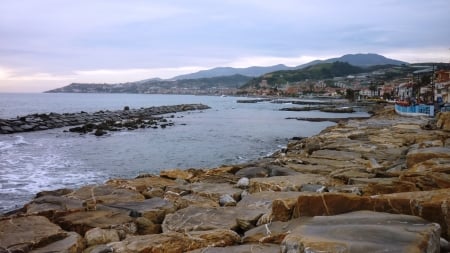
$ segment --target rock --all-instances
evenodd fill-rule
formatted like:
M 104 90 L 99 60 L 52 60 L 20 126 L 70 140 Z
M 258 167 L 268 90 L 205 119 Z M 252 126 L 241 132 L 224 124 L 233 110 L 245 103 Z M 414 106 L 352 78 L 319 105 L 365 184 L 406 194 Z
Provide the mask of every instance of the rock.
M 0 246 L 12 252 L 28 252 L 32 249 L 42 247 L 67 237 L 67 233 L 58 226 L 50 222 L 46 217 L 40 216 L 26 216 L 24 217 L 10 218 L 8 219 L 0 220 Z
M 147 199 L 143 201 L 133 202 L 128 202 L 109 204 L 107 206 L 118 210 L 116 211 L 123 211 L 132 217 L 144 217 L 148 219 L 154 223 L 161 224 L 166 214 L 174 212 L 176 210 L 173 204 L 169 201 L 161 198 L 155 197 L 156 198 Z
M 300 191 L 303 185 L 308 184 L 314 184 L 327 185 L 327 178 L 323 176 L 315 174 L 299 174 L 294 176 L 280 176 L 265 178 L 254 178 L 250 179 L 249 193 L 264 191 Z
M 130 234 L 134 234 L 137 230 L 136 226 L 131 217 L 122 213 L 118 212 L 110 211 L 90 211 L 88 212 L 78 212 L 63 216 L 57 219 L 56 223 L 66 230 L 76 232 L 83 236 L 84 236 L 87 231 L 93 228 L 97 228 L 122 230 Z
M 431 147 L 429 148 L 415 149 L 408 152 L 406 156 L 407 161 L 406 162 L 407 168 L 411 168 L 415 165 L 428 160 L 435 158 L 450 158 L 450 147 Z
M 112 186 L 119 188 L 129 189 L 140 192 L 140 193 L 148 191 L 150 189 L 158 188 L 163 189 L 168 186 L 172 186 L 178 184 L 173 180 L 157 176 L 147 175 L 143 175 L 145 176 L 140 176 L 135 179 L 112 179 L 107 181 L 106 184 Z M 125 202 L 127 201 L 122 201 Z
M 221 196 L 220 197 L 219 202 L 220 206 L 236 206 L 236 200 L 228 194 L 226 194 Z
M 290 234 L 293 230 L 311 218 L 307 217 L 303 217 L 300 219 L 296 219 L 290 220 L 286 222 L 276 221 L 256 227 L 248 231 L 246 231 L 243 237 L 243 243 L 268 243 L 281 244 L 285 237 Z
M 106 244 L 110 242 L 120 241 L 119 233 L 116 230 L 112 229 L 108 229 L 94 228 L 89 230 L 88 230 L 85 235 L 85 239 L 88 247 L 89 246 L 90 246 L 102 244 Z
M 240 194 L 242 193 L 242 190 L 234 187 L 228 183 L 203 183 L 198 182 L 186 185 L 168 186 L 165 191 L 170 191 L 178 193 L 190 193 L 201 196 L 209 198 L 215 202 L 219 202 L 220 197 L 227 194 L 233 197 L 237 202 L 240 198 Z
M 85 243 L 82 237 L 78 234 L 74 232 L 68 232 L 66 238 L 56 241 L 47 245 L 43 247 L 40 247 L 29 252 L 32 253 L 39 253 L 60 252 L 65 252 L 69 253 L 76 252 L 82 252 L 82 251 L 85 247 Z
M 96 186 L 86 186 L 79 189 L 65 196 L 70 198 L 85 201 L 92 200 L 96 203 L 101 203 L 105 204 L 112 203 L 122 202 L 141 201 L 145 199 L 145 197 L 133 189 L 123 188 L 118 188 L 108 185 L 100 185 Z
M 332 216 L 319 216 L 313 217 L 291 231 L 284 239 L 281 245 L 282 252 L 386 252 L 440 252 L 440 228 L 438 224 L 428 222 L 418 217 L 405 215 L 398 215 L 365 211 L 359 211 L 350 213 Z
M 179 210 L 172 214 L 167 215 L 162 225 L 162 229 L 164 233 L 171 231 L 179 232 L 194 231 L 200 231 L 218 229 L 224 229 L 237 230 L 241 229 L 237 220 L 239 219 L 242 225 L 246 221 L 251 224 L 255 225 L 260 216 L 265 212 L 257 209 L 234 207 L 204 208 L 199 207 L 192 206 Z
M 193 251 L 189 251 L 189 253 L 252 253 L 250 252 L 267 253 L 280 252 L 280 247 L 279 245 L 271 244 L 263 244 L 257 243 L 259 244 L 249 244 L 232 246 L 224 247 L 210 247 L 199 249 Z
M 210 246 L 224 247 L 239 243 L 240 239 L 239 235 L 235 231 L 220 229 L 205 231 L 194 231 L 187 233 L 168 232 L 168 233 L 150 235 L 134 236 L 129 237 L 122 241 L 108 244 L 115 253 L 127 253 L 150 252 L 185 252 Z
M 96 245 L 87 248 L 82 252 L 85 253 L 113 253 L 113 248 L 109 246 L 105 245 Z
M 450 200 L 450 192 L 447 188 L 442 190 L 407 192 L 372 196 L 368 197 L 363 197 L 352 194 L 336 193 L 304 193 L 298 197 L 293 209 L 292 218 L 307 216 L 335 215 L 360 210 L 372 210 L 380 212 L 387 212 L 397 214 L 415 215 L 432 222 L 438 223 L 442 229 L 442 236 L 448 240 L 450 232 L 450 220 L 446 214 L 450 212 L 450 208 L 447 204 Z
M 149 234 L 157 234 L 162 232 L 161 226 L 162 225 L 153 223 L 152 221 L 144 217 L 140 217 L 136 218 L 135 222 L 137 226 L 137 230 L 138 234 L 142 235 Z
M 437 119 L 438 119 L 436 124 L 437 128 L 441 129 L 445 131 L 450 131 L 450 112 L 441 112 L 437 115 Z
M 450 158 L 433 158 L 422 162 L 415 164 L 410 168 L 406 171 L 409 172 L 439 172 L 443 173 L 450 174 Z
M 67 213 L 75 212 L 84 210 L 83 201 L 60 196 L 45 195 L 35 199 L 30 203 L 25 205 L 25 210 L 28 215 L 32 214 L 35 215 L 42 215 L 47 217 L 52 218 L 63 215 Z
M 243 177 L 241 178 L 240 178 L 236 185 L 239 188 L 243 189 L 248 188 L 249 184 L 249 179 L 247 177 Z
M 238 171 L 235 175 L 242 178 L 242 177 L 253 178 L 263 177 L 282 176 L 294 175 L 298 174 L 298 173 L 288 168 L 279 166 L 272 165 L 268 164 L 269 165 L 264 165 L 253 167 L 247 167 L 242 169 Z
M 186 170 L 175 169 L 171 170 L 163 170 L 160 172 L 160 176 L 164 178 L 175 179 L 179 179 L 188 180 L 192 179 L 195 175 L 192 170 Z

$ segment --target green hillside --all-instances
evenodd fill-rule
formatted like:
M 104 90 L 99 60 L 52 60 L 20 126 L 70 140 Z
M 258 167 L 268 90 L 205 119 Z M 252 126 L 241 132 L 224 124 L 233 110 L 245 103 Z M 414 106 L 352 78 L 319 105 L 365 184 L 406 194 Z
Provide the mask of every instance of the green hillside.
M 290 70 L 278 71 L 266 74 L 262 76 L 252 79 L 243 86 L 241 88 L 253 87 L 258 88 L 262 80 L 266 80 L 269 85 L 273 87 L 273 86 L 286 84 L 288 82 L 297 82 L 307 80 L 316 80 L 329 79 L 334 77 L 343 76 L 360 73 L 366 72 L 368 70 L 363 68 L 354 66 L 347 63 L 337 61 L 339 62 L 327 63 L 322 63 L 307 67 L 302 69 L 296 70 Z

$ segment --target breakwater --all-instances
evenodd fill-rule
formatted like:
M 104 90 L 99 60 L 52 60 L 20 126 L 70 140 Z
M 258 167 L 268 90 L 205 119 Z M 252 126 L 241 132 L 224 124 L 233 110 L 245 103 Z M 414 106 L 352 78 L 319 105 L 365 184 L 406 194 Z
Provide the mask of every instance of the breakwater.
M 121 122 L 127 120 L 133 120 L 139 123 L 143 120 L 153 120 L 155 115 L 159 115 L 184 111 L 209 109 L 209 106 L 201 104 L 180 104 L 182 105 L 162 106 L 135 109 L 131 109 L 126 105 L 123 110 L 110 111 L 108 110 L 89 113 L 82 111 L 78 113 L 62 113 L 64 114 L 54 113 L 33 114 L 22 116 L 18 116 L 12 119 L 0 119 L 0 133 L 3 134 L 44 130 L 86 124 L 93 124 L 101 122 L 112 122 L 110 123 Z
M 450 222 L 448 218 L 450 195 L 450 113 L 440 113 L 436 119 L 400 117 L 389 108 L 377 112 L 371 119 L 351 120 L 337 124 L 310 138 L 300 138 L 290 141 L 286 148 L 269 157 L 242 164 L 223 166 L 211 169 L 165 170 L 156 175 L 145 174 L 133 179 L 112 179 L 100 185 L 91 185 L 76 189 L 63 189 L 41 192 L 29 203 L 19 210 L 0 217 L 0 252 L 108 252 L 363 252 L 449 252 Z

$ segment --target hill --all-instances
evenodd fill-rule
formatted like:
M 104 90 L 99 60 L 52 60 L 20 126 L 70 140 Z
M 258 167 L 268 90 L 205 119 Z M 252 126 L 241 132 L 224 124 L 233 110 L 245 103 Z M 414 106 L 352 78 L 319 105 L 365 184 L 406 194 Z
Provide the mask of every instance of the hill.
M 47 93 L 128 93 L 171 94 L 220 94 L 223 89 L 235 89 L 241 86 L 251 79 L 250 77 L 239 75 L 232 75 L 230 76 L 226 76 L 206 78 L 175 80 L 170 80 L 150 79 L 141 81 L 124 83 L 112 84 L 79 83 L 75 83 L 59 88 L 47 91 Z
M 300 65 L 295 68 L 299 69 L 314 65 L 322 63 L 345 62 L 351 65 L 361 67 L 368 67 L 380 65 L 395 65 L 400 66 L 398 65 L 409 64 L 406 62 L 388 58 L 378 54 L 368 53 L 366 54 L 347 54 L 337 58 L 332 58 L 325 60 L 317 60 L 301 65 Z
M 208 78 L 220 76 L 238 75 L 242 75 L 252 77 L 263 75 L 263 74 L 280 70 L 284 70 L 293 69 L 282 64 L 277 65 L 265 67 L 254 66 L 246 68 L 219 67 L 211 69 L 199 71 L 194 73 L 176 76 L 171 79 L 176 80 L 189 79 Z
M 321 63 L 303 68 L 303 69 L 280 71 L 272 72 L 256 78 L 251 79 L 248 83 L 243 86 L 242 88 L 252 87 L 259 88 L 261 82 L 265 80 L 269 86 L 282 85 L 289 83 L 302 81 L 307 80 L 316 80 L 329 79 L 335 77 L 345 76 L 353 74 L 364 73 L 367 69 L 351 65 L 349 63 L 337 61 L 332 63 Z

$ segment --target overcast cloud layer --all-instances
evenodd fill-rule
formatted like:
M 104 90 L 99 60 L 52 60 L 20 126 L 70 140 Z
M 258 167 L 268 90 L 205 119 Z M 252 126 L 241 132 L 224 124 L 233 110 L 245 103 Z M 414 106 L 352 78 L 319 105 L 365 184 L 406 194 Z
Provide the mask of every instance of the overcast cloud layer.
M 0 92 L 17 91 L 42 91 L 76 82 L 117 82 L 132 81 L 155 77 L 169 78 L 176 75 L 219 66 L 243 67 L 282 64 L 294 66 L 313 60 L 340 56 L 349 53 L 378 53 L 388 57 L 409 62 L 436 61 L 450 62 L 450 0 L 347 0 L 343 1 L 327 0 L 239 0 L 218 1 L 204 0 L 154 0 L 150 1 L 128 0 L 23 0 L 2 0 L 0 6 Z

